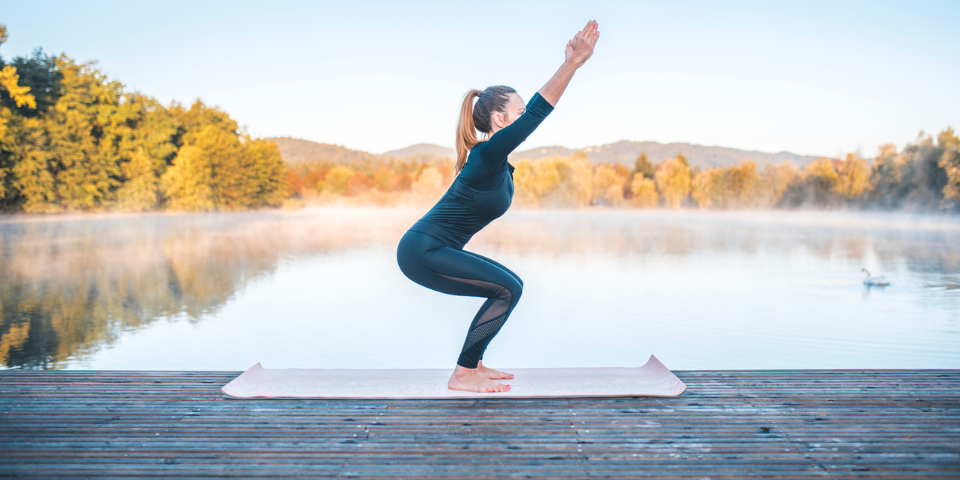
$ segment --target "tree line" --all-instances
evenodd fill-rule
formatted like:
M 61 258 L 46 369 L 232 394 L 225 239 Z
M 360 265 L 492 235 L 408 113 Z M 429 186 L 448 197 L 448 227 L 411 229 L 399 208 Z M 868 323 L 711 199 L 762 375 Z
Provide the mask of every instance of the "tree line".
M 0 210 L 11 212 L 46 213 L 88 211 L 144 211 L 164 208 L 193 211 L 212 210 L 234 210 L 279 205 L 287 196 L 286 168 L 275 143 L 247 136 L 227 113 L 198 101 L 188 107 L 175 103 L 165 106 L 143 93 L 126 91 L 121 83 L 109 79 L 91 63 L 78 63 L 65 55 L 51 56 L 38 49 L 30 57 L 18 57 L 7 63 L 0 56 Z M 0 45 L 7 39 L 6 28 L 0 25 Z
M 632 169 L 620 164 L 605 163 L 593 165 L 582 151 L 571 157 L 555 157 L 536 161 L 522 160 L 517 163 L 515 172 L 516 192 L 522 202 L 536 206 L 571 207 L 606 205 L 617 207 L 665 207 L 676 208 L 686 205 L 712 209 L 753 208 L 867 208 L 960 211 L 960 140 L 952 128 L 946 128 L 935 137 L 921 133 L 917 140 L 899 150 L 892 144 L 881 145 L 877 156 L 870 161 L 852 153 L 841 159 L 822 158 L 798 168 L 789 163 L 769 164 L 760 170 L 753 161 L 744 161 L 735 166 L 700 169 L 691 167 L 682 154 L 653 166 L 644 153 L 638 157 Z

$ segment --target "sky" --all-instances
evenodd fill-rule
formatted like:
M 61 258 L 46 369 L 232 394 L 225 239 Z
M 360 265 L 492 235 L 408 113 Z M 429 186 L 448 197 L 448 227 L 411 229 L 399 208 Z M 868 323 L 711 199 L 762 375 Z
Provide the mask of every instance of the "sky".
M 593 57 L 579 69 L 553 112 L 519 149 L 556 145 L 579 148 L 624 140 L 692 143 L 754 150 L 838 157 L 852 151 L 871 157 L 884 142 L 902 146 L 924 132 L 935 134 L 949 126 L 960 129 L 960 1 L 647 2 L 643 1 L 456 2 L 182 1 L 161 2 L 0 0 L 0 22 L 8 27 L 9 40 L 0 49 L 3 59 L 30 54 L 36 47 L 83 62 L 94 61 L 109 78 L 165 102 L 191 103 L 198 98 L 227 112 L 254 136 L 290 136 L 377 153 L 424 142 L 452 147 L 461 100 L 469 89 L 501 84 L 514 87 L 526 102 L 562 64 L 565 43 L 592 18 L 599 23 L 600 37 Z

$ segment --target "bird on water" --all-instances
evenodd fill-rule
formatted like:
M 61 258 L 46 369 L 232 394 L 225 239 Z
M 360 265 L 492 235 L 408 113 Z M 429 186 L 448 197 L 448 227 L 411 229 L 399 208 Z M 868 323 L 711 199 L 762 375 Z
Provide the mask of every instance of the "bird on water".
M 887 286 L 891 283 L 882 275 L 876 276 L 871 276 L 870 272 L 863 267 L 862 272 L 866 274 L 866 276 L 863 281 L 864 284 L 868 286 L 875 286 L 882 287 Z

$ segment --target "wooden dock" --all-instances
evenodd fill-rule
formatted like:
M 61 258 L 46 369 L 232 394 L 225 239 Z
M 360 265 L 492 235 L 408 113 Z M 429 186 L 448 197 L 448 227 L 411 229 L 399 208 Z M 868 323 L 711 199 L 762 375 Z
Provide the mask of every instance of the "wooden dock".
M 253 477 L 520 478 L 722 478 L 765 477 L 788 478 L 960 478 L 960 370 L 772 370 L 764 371 L 675 371 L 689 388 L 677 398 L 418 400 L 242 400 L 224 398 L 219 388 L 242 372 L 92 371 L 2 371 L 0 379 L 0 475 L 45 477 L 226 476 Z

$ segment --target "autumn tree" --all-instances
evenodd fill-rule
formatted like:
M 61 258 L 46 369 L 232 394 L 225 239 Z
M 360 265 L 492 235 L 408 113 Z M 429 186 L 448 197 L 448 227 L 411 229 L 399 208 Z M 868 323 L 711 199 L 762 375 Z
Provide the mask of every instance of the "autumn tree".
M 713 168 L 698 172 L 692 181 L 691 188 L 691 196 L 701 209 L 705 209 L 717 203 L 722 203 L 722 197 L 724 193 L 722 190 L 722 173 L 720 169 Z
M 655 174 L 655 169 L 654 165 L 650 162 L 646 153 L 642 152 L 637 158 L 634 165 L 633 173 L 640 173 L 644 177 L 649 179 L 653 179 Z
M 392 190 L 395 178 L 397 176 L 393 169 L 386 166 L 382 166 L 375 171 L 373 178 L 373 183 L 375 188 L 380 191 L 386 192 Z
M 578 207 L 588 205 L 593 199 L 594 173 L 592 164 L 582 152 L 578 152 L 572 157 L 555 156 L 537 161 L 522 160 L 517 163 L 514 178 L 517 196 L 524 202 L 540 206 L 563 207 Z
M 789 186 L 796 182 L 798 175 L 797 169 L 788 162 L 778 164 L 766 164 L 759 175 L 759 192 L 757 202 L 757 206 L 762 207 L 771 208 L 777 205 L 783 197 Z
M 655 182 L 650 178 L 648 178 L 643 172 L 634 172 L 631 184 L 632 203 L 639 207 L 656 207 L 659 202 L 659 196 L 656 190 Z
M 595 170 L 593 177 L 593 203 L 598 203 L 614 206 L 618 206 L 624 201 L 623 188 L 623 179 L 613 167 L 609 165 L 598 165 Z
M 417 178 L 412 185 L 412 192 L 423 195 L 437 195 L 444 187 L 443 176 L 437 168 L 431 167 L 427 167 L 422 170 Z
M 324 191 L 336 194 L 342 194 L 346 191 L 347 182 L 352 178 L 354 173 L 350 168 L 343 166 L 339 166 L 332 169 L 327 173 L 324 186 Z
M 682 200 L 686 198 L 691 190 L 691 168 L 682 155 L 677 155 L 679 156 L 661 163 L 655 174 L 655 180 L 657 188 L 670 208 L 679 208 Z
M 943 152 L 939 159 L 938 164 L 944 171 L 947 178 L 947 182 L 943 189 L 944 198 L 948 200 L 952 200 L 955 207 L 960 201 L 960 140 L 952 128 L 949 127 L 938 135 L 938 143 Z
M 866 160 L 861 158 L 851 152 L 841 164 L 838 170 L 838 182 L 836 187 L 839 194 L 848 200 L 859 200 L 867 192 L 873 188 L 870 183 L 871 169 Z

